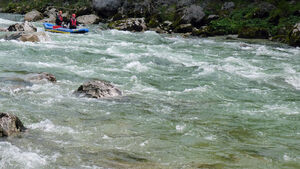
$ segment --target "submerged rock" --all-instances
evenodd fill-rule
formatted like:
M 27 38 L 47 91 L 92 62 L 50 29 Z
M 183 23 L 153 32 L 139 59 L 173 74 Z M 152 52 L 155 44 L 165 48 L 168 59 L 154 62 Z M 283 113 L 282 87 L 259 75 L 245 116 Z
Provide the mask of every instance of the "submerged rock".
M 14 24 L 10 26 L 9 25 L 8 31 L 19 31 L 23 32 L 21 31 L 28 32 L 37 32 L 37 29 L 33 24 L 26 21 L 25 22 L 20 24 L 18 23 Z
M 55 76 L 54 75 L 49 73 L 43 72 L 44 73 L 33 74 L 29 75 L 29 77 L 27 79 L 32 82 L 33 81 L 44 81 L 44 80 L 55 83 L 57 81 Z
M 292 30 L 289 34 L 289 44 L 292 46 L 300 46 L 300 23 L 296 23 L 298 24 L 295 24 Z
M 6 32 L 9 31 L 5 28 L 0 28 L 0 32 Z
M 15 32 L 17 33 L 7 34 L 4 36 L 5 41 L 6 40 L 16 40 L 25 42 L 29 41 L 27 42 L 40 42 L 49 41 L 50 39 L 49 35 L 44 32 L 35 32 L 31 33 L 25 32 Z
M 43 14 L 36 10 L 33 10 L 33 11 L 26 13 L 24 19 L 26 21 L 34 22 L 35 21 L 41 20 L 43 18 Z
M 96 81 L 90 81 L 80 86 L 75 93 L 77 95 L 82 95 L 86 97 L 99 99 L 102 98 L 109 97 L 113 97 L 122 96 L 122 92 L 119 89 L 107 82 L 98 80 L 94 80 Z
M 109 24 L 109 28 L 120 30 L 128 31 L 132 31 L 137 32 L 146 31 L 147 29 L 147 27 L 144 18 L 129 18 L 127 19 L 115 21 Z
M 25 131 L 26 129 L 23 124 L 17 116 L 11 114 L 5 113 L 0 113 L 0 137 L 10 136 L 14 134 L 16 134 Z
M 87 25 L 88 24 L 95 24 L 99 23 L 99 19 L 100 19 L 99 17 L 93 14 L 89 15 L 85 15 L 77 17 L 77 21 L 80 23 Z

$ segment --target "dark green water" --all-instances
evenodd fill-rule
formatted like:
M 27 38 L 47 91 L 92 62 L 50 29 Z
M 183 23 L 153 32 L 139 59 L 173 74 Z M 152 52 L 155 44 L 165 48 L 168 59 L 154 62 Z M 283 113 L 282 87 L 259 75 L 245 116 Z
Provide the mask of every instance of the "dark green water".
M 183 38 L 179 36 L 160 35 L 153 32 L 134 33 L 111 30 L 99 31 L 96 26 L 91 26 L 91 32 L 85 35 L 65 35 L 48 33 L 53 41 L 37 43 L 28 43 L 0 40 L 0 111 L 15 113 L 30 130 L 20 137 L 9 138 L 0 140 L 0 168 L 177 168 L 300 168 L 300 49 L 262 41 L 252 42 L 230 41 L 223 38 L 200 39 L 196 38 Z M 91 79 L 100 79 L 110 81 L 123 91 L 124 98 L 98 100 L 75 97 L 72 93 L 83 83 Z M 48 72 L 54 74 L 58 80 L 57 84 L 45 83 L 30 85 L 3 80 L 9 78 L 23 78 L 27 73 Z M 0 14 L 0 28 L 15 23 L 6 19 L 20 20 L 20 16 Z M 39 31 L 43 31 L 41 24 L 36 22 Z

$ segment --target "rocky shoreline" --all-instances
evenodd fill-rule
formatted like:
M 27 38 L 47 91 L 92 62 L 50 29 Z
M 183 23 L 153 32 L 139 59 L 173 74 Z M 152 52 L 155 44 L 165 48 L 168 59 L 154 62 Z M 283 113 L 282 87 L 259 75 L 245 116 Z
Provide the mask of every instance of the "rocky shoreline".
M 231 0 L 233 1 L 211 0 L 160 0 L 156 1 L 152 0 L 82 0 L 72 4 L 71 1 L 46 1 L 40 2 L 32 2 L 32 3 L 20 1 L 9 3 L 1 7 L 4 12 L 25 14 L 25 20 L 29 21 L 54 22 L 56 14 L 58 10 L 64 10 L 64 20 L 69 18 L 71 13 L 76 13 L 78 17 L 78 21 L 83 24 L 95 24 L 103 22 L 108 24 L 108 28 L 121 30 L 134 31 L 138 32 L 149 30 L 155 31 L 158 33 L 180 33 L 186 36 L 197 36 L 202 37 L 237 34 L 239 38 L 262 39 L 267 39 L 288 44 L 292 46 L 300 46 L 300 2 L 292 0 L 280 0 L 282 1 L 271 0 L 267 2 L 261 0 L 249 1 Z

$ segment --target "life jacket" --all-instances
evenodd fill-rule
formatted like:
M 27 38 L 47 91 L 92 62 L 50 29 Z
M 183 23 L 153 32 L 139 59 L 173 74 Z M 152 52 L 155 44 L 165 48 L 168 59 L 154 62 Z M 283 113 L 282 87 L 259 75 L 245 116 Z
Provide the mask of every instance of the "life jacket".
M 77 24 L 76 23 L 76 19 L 71 18 L 71 24 L 72 26 L 76 26 Z
M 59 20 L 62 22 L 63 21 L 63 17 L 60 15 L 58 15 Z

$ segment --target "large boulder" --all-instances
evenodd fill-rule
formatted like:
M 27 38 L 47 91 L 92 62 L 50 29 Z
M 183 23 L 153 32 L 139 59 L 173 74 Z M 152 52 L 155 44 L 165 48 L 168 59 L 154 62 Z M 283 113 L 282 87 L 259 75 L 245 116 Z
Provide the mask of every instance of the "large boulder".
M 230 10 L 234 8 L 235 7 L 235 3 L 233 2 L 225 2 L 222 7 L 222 10 Z
M 108 24 L 109 28 L 114 29 L 126 31 L 130 31 L 137 32 L 146 31 L 147 29 L 147 27 L 144 18 L 127 18 L 129 19 L 120 20 L 112 22 L 109 25 Z
M 183 14 L 182 19 L 183 23 L 188 24 L 190 23 L 195 26 L 198 27 L 202 25 L 205 17 L 205 14 L 202 7 L 200 6 L 194 5 L 189 6 L 191 7 L 186 8 L 183 12 Z
M 98 99 L 108 97 L 113 97 L 122 96 L 122 92 L 119 89 L 107 82 L 98 80 L 94 80 L 96 81 L 90 81 L 80 86 L 75 93 L 76 95 L 83 96 L 91 98 L 95 98 Z
M 32 32 L 37 32 L 37 29 L 33 24 L 26 21 L 25 22 L 20 24 L 18 23 L 17 23 L 13 25 L 9 26 L 8 31 L 17 31 Z
M 121 0 L 93 0 L 93 2 L 92 4 L 94 9 L 99 15 L 104 17 L 108 17 L 112 16 L 117 13 L 118 8 L 122 6 L 123 1 Z
M 44 13 L 43 14 L 47 17 L 42 20 L 39 22 L 44 22 L 55 23 L 57 12 L 58 14 L 58 10 L 55 8 L 51 7 L 47 7 Z
M 16 40 L 25 42 L 29 41 L 27 42 L 40 42 L 49 41 L 50 39 L 49 35 L 48 35 L 44 32 L 36 32 L 32 33 L 24 32 L 15 32 L 17 33 L 8 34 L 4 36 L 4 39 L 7 40 Z
M 0 137 L 10 136 L 16 134 L 17 134 L 26 130 L 26 129 L 23 124 L 17 116 L 11 114 L 5 113 L 0 113 Z
M 268 30 L 264 29 L 265 28 L 251 27 L 245 27 L 241 29 L 240 29 L 238 33 L 238 38 L 255 39 L 268 39 L 270 35 L 269 34 Z
M 100 19 L 99 17 L 93 14 L 89 15 L 85 15 L 77 17 L 77 20 L 79 23 L 87 25 L 88 24 L 95 24 L 99 23 L 99 19 Z
M 300 46 L 300 23 L 296 23 L 298 24 L 295 24 L 292 30 L 289 34 L 289 44 L 292 46 Z
M 33 10 L 33 11 L 26 13 L 24 19 L 26 21 L 32 22 L 40 20 L 43 18 L 43 14 L 36 10 Z

